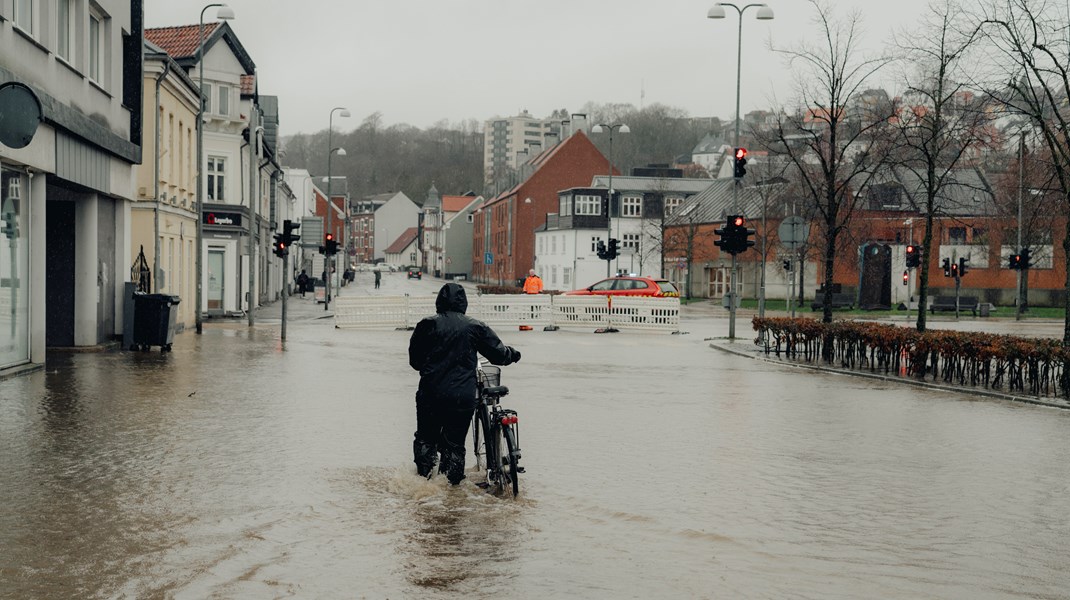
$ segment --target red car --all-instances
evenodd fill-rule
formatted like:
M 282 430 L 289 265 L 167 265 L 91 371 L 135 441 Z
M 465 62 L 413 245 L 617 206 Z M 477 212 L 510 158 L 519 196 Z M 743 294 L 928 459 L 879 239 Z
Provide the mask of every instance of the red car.
M 668 297 L 679 297 L 679 291 L 673 283 L 664 279 L 656 279 L 648 277 L 612 277 L 600 281 L 584 289 L 565 292 L 565 295 L 610 295 Z

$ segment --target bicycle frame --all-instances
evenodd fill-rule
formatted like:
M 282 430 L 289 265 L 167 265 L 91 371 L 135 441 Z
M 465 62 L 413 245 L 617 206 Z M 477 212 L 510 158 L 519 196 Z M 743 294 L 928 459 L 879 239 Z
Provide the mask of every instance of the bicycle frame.
M 508 387 L 499 386 L 500 368 L 481 364 L 479 372 L 479 402 L 473 420 L 473 438 L 477 469 L 486 471 L 486 486 L 496 493 L 502 493 L 511 486 L 515 497 L 519 491 L 519 474 L 524 471 L 519 465 L 520 456 L 518 416 L 515 410 L 503 408 L 500 403 L 500 398 L 508 393 Z

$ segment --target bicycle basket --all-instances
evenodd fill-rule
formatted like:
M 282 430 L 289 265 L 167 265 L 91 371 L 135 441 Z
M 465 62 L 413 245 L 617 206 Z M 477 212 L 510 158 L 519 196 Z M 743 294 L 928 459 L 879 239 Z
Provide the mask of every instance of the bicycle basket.
M 478 382 L 480 387 L 486 388 L 484 387 L 500 386 L 500 377 L 501 371 L 500 367 L 492 365 L 480 365 L 478 372 Z

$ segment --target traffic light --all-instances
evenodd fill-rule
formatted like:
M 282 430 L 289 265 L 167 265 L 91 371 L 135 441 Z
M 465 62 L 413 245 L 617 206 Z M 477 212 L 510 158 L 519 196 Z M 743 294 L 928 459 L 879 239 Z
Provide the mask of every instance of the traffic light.
M 906 268 L 915 268 L 920 266 L 920 248 L 911 244 L 906 246 Z
M 950 258 L 944 258 L 942 265 L 945 278 L 946 277 L 952 277 Z
M 332 256 L 336 254 L 338 250 L 338 244 L 332 233 L 327 233 L 325 237 L 325 244 L 320 247 L 320 252 L 326 256 Z
M 604 241 L 598 240 L 596 245 L 597 255 L 599 259 L 606 260 L 607 258 L 607 251 L 606 246 Z
M 1008 266 L 1010 269 L 1019 270 L 1021 267 L 1021 254 L 1013 254 L 1008 257 Z
M 909 284 L 909 270 L 905 270 L 903 273 L 903 285 L 906 285 L 905 286 Z
M 956 278 L 960 278 L 959 268 L 959 264 L 954 262 L 950 263 L 950 276 Z
M 1031 253 L 1029 248 L 1021 248 L 1021 259 L 1020 268 L 1026 270 L 1031 268 Z
M 966 257 L 960 257 L 958 264 L 958 276 L 960 277 L 964 276 L 967 272 L 967 265 L 970 260 Z
M 607 259 L 610 260 L 614 259 L 618 257 L 620 253 L 619 248 L 619 240 L 613 238 L 609 239 L 609 244 L 606 253 Z
M 4 223 L 4 227 L 0 231 L 2 233 L 9 239 L 16 239 L 19 235 L 18 222 L 17 213 L 13 212 L 4 212 L 2 216 Z
M 792 261 L 790 260 L 784 260 L 783 262 L 782 260 L 783 268 L 785 271 L 790 272 L 792 271 Z
M 744 252 L 750 247 L 755 245 L 754 240 L 749 239 L 755 232 L 755 230 L 747 228 L 744 216 L 734 215 L 727 218 L 725 225 L 713 232 L 720 237 L 713 243 L 725 252 L 734 255 Z
M 745 165 L 747 164 L 747 150 L 744 148 L 735 148 L 734 155 L 734 178 L 742 178 L 746 173 Z
M 278 257 L 282 258 L 288 255 L 289 245 L 285 238 L 287 237 L 282 233 L 276 233 L 274 236 L 275 241 L 273 245 L 273 253 Z
M 299 235 L 294 235 L 294 231 L 300 228 L 300 223 L 294 223 L 290 220 L 284 220 L 283 225 L 283 234 L 288 246 L 289 245 L 301 239 Z

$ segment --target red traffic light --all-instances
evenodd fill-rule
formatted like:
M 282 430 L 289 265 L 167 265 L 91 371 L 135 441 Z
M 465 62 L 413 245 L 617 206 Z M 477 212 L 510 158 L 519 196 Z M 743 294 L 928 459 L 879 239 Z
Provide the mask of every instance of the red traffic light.
M 735 158 L 738 159 L 742 159 L 746 157 L 747 156 L 747 152 L 746 148 L 736 148 L 735 153 Z
M 331 233 L 327 233 L 326 236 L 326 241 L 332 241 L 334 238 L 333 234 Z
M 906 251 L 909 255 L 910 254 L 914 253 L 916 250 L 915 246 L 911 245 L 906 246 Z
M 908 286 L 909 282 L 909 271 L 904 271 L 903 274 L 903 284 Z
M 743 216 L 736 216 L 733 220 L 733 225 L 737 227 L 741 227 L 744 226 L 745 221 Z

